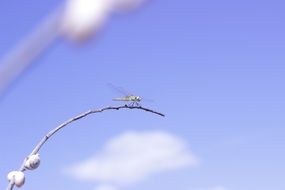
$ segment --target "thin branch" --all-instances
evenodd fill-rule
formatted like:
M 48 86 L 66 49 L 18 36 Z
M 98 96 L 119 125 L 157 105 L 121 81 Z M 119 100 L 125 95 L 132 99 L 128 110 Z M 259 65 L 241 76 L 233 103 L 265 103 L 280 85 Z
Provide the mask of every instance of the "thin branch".
M 135 109 L 144 110 L 144 111 L 159 115 L 160 116 L 165 117 L 165 115 L 159 112 L 140 106 L 134 106 L 125 105 L 121 106 L 110 106 L 99 109 L 91 110 L 87 111 L 76 116 L 71 118 L 58 126 L 46 134 L 36 146 L 33 150 L 30 155 L 25 158 L 19 170 L 20 171 L 24 172 L 26 170 L 25 165 L 25 163 L 28 157 L 30 156 L 38 153 L 43 145 L 47 142 L 47 140 L 51 137 L 57 132 L 61 129 L 70 124 L 89 115 L 102 112 L 107 110 L 111 110 L 130 109 Z M 7 190 L 12 190 L 14 186 L 14 182 L 11 181 L 6 189 Z

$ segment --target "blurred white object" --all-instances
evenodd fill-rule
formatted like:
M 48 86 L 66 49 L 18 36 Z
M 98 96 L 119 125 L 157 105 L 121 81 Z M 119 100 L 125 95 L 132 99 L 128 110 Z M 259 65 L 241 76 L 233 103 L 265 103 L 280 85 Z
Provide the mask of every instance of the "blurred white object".
M 7 53 L 4 57 L 0 59 L 0 93 L 6 89 L 10 84 L 14 80 L 31 65 L 31 64 L 43 51 L 49 47 L 51 43 L 55 40 L 58 35 L 58 27 L 59 15 L 57 11 L 47 17 L 32 33 L 23 40 L 15 47 Z
M 24 165 L 26 169 L 33 170 L 37 168 L 38 168 L 38 167 L 40 164 L 40 159 L 39 154 L 35 154 L 30 156 L 29 156 L 25 163 L 25 165 Z
M 25 181 L 25 176 L 23 172 L 19 171 L 14 171 L 10 172 L 7 176 L 7 180 L 8 178 L 9 182 L 13 182 L 17 187 L 20 187 L 24 185 Z
M 105 21 L 109 15 L 110 9 L 111 7 L 108 0 L 69 0 L 66 5 L 63 16 L 62 25 L 62 29 L 63 33 L 73 40 L 80 41 L 89 37 L 96 31 L 100 28 Z
M 113 12 L 123 12 L 132 10 L 136 8 L 142 4 L 143 0 L 69 0 L 66 5 L 63 16 L 62 23 L 62 30 L 63 34 L 76 41 L 80 41 L 84 40 L 88 38 L 98 31 L 102 26 L 111 14 Z
M 7 54 L 7 56 L 0 60 L 0 93 L 25 70 L 27 69 L 34 59 L 35 59 L 60 36 L 64 36 L 76 42 L 81 42 L 88 39 L 98 31 L 113 12 L 123 12 L 132 10 L 142 4 L 143 0 L 68 0 L 65 5 L 65 6 L 55 11 L 37 27 L 35 31 L 23 41 L 12 51 Z

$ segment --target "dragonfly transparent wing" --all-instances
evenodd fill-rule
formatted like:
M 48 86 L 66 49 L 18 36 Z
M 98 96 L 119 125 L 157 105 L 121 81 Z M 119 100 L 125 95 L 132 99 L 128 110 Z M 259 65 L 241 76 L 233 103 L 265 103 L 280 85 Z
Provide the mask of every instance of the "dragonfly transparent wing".
M 114 85 L 115 84 L 109 83 L 108 82 L 108 86 L 113 90 L 125 96 L 126 97 L 131 96 L 136 94 L 134 94 L 130 93 L 122 87 Z M 154 102 L 154 101 L 153 99 L 143 98 L 145 97 L 140 97 L 143 102 Z
M 141 97 L 142 101 L 147 102 L 154 102 L 154 100 L 152 99 L 142 97 L 142 99 Z
M 116 86 L 111 83 L 108 83 L 108 87 L 109 85 L 111 89 L 115 90 L 115 91 L 120 93 L 124 95 L 125 96 L 129 96 L 132 94 L 127 91 L 122 87 Z

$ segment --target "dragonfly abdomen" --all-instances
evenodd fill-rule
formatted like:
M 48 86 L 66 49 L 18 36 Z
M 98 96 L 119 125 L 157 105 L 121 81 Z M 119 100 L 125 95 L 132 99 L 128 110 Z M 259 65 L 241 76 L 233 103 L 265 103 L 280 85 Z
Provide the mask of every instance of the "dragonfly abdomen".
M 125 98 L 114 98 L 111 100 L 116 101 L 131 101 L 129 99 Z

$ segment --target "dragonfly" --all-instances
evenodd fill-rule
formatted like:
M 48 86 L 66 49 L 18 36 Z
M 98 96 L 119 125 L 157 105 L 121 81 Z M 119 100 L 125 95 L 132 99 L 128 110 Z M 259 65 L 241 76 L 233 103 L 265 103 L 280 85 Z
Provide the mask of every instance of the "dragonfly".
M 128 106 L 140 106 L 140 103 L 142 99 L 140 96 L 134 95 L 133 95 L 129 93 L 124 89 L 121 87 L 114 86 L 113 84 L 109 83 L 108 85 L 114 89 L 122 94 L 126 95 L 123 97 L 114 98 L 111 100 L 116 101 L 120 101 L 129 102 Z

